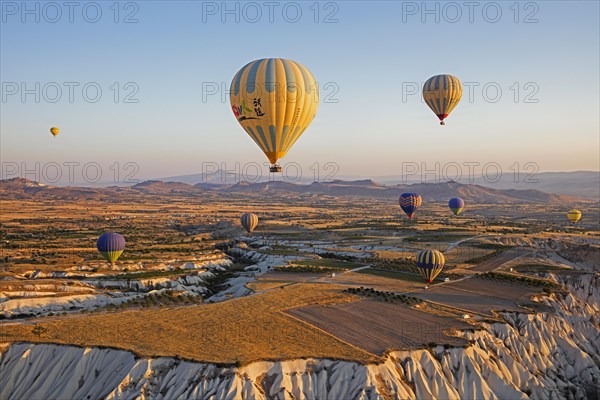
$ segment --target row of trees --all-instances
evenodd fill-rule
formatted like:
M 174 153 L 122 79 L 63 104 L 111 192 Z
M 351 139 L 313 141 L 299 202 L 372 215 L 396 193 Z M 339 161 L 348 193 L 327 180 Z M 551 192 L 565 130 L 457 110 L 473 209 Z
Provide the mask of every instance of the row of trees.
M 376 290 L 372 288 L 366 288 L 361 286 L 357 288 L 349 288 L 344 290 L 344 292 L 365 297 L 373 298 L 377 300 L 388 302 L 397 303 L 403 303 L 408 305 L 412 305 L 421 303 L 423 301 L 420 299 L 415 297 L 402 294 L 397 294 L 393 292 Z

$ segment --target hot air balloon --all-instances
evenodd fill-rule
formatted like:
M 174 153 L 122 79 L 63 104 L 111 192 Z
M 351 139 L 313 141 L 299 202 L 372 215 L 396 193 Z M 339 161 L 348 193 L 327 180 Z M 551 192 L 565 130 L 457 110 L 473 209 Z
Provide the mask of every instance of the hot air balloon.
M 407 216 L 411 219 L 418 208 L 422 205 L 422 200 L 421 196 L 415 193 L 402 193 L 399 199 L 400 206 Z
M 463 199 L 456 197 L 450 199 L 448 205 L 451 210 L 455 215 L 459 215 L 462 211 L 465 205 L 465 203 Z
M 253 213 L 246 213 L 242 215 L 241 219 L 241 223 L 244 228 L 249 233 L 250 233 L 255 229 L 258 224 L 259 219 L 257 215 Z
M 271 163 L 270 172 L 281 172 L 281 167 L 277 164 L 277 160 L 283 157 L 303 133 L 315 116 L 318 106 L 319 98 L 317 85 L 310 71 L 302 65 L 294 61 L 277 58 L 267 58 L 253 61 L 241 68 L 234 77 L 231 84 L 230 102 L 234 114 L 240 124 L 265 154 Z
M 582 215 L 580 211 L 576 209 L 571 209 L 567 214 L 567 218 L 568 218 L 570 222 L 575 223 L 579 221 Z
M 51 127 L 50 129 L 50 133 L 55 137 L 60 133 L 60 129 L 56 127 Z
M 444 120 L 458 104 L 462 95 L 462 85 L 460 81 L 457 77 L 450 75 L 436 75 L 426 81 L 423 88 L 423 99 L 429 107 L 438 117 L 441 125 L 445 125 Z
M 431 283 L 439 274 L 442 270 L 444 266 L 445 262 L 445 257 L 440 251 L 436 250 L 425 250 L 419 252 L 416 257 L 416 265 L 419 270 L 421 274 L 426 280 L 427 284 Z
M 97 240 L 97 247 L 99 251 L 107 261 L 114 265 L 116 261 L 122 253 L 125 248 L 126 243 L 124 237 L 117 233 L 112 232 L 108 232 L 101 235 Z

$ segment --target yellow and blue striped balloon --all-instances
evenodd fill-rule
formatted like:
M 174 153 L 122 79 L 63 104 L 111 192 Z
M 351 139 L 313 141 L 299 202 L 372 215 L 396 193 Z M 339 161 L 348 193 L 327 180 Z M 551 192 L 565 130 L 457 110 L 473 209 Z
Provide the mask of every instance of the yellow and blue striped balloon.
M 444 119 L 451 113 L 458 104 L 462 96 L 462 85 L 459 79 L 455 76 L 443 74 L 445 75 L 437 75 L 432 77 L 425 82 L 423 89 L 423 99 L 429 107 L 438 117 L 441 125 L 445 125 Z
M 265 154 L 272 164 L 276 164 L 277 160 L 285 156 L 292 146 L 304 132 L 314 117 L 318 108 L 319 98 L 318 88 L 314 78 L 308 69 L 294 61 L 278 58 L 268 58 L 253 61 L 242 67 L 234 77 L 231 84 L 230 101 L 233 112 L 239 123 Z
M 259 219 L 257 215 L 253 213 L 246 213 L 242 215 L 241 220 L 240 220 L 242 225 L 247 232 L 250 233 L 255 229 L 258 224 Z
M 440 251 L 436 250 L 425 250 L 418 253 L 416 259 L 416 264 L 422 276 L 426 279 L 426 283 L 432 282 L 439 274 L 442 271 L 445 264 L 445 257 Z

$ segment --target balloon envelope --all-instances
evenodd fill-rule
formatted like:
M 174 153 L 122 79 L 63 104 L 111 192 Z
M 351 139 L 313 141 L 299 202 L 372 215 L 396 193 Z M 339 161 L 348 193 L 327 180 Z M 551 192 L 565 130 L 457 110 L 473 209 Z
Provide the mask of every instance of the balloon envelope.
M 257 215 L 253 213 L 246 213 L 242 215 L 241 219 L 241 223 L 245 230 L 249 233 L 250 233 L 255 229 L 258 224 L 259 219 Z
M 582 215 L 580 211 L 576 209 L 571 209 L 567 214 L 567 218 L 568 218 L 570 222 L 575 223 L 579 221 Z
M 422 204 L 422 200 L 421 196 L 416 193 L 402 193 L 399 199 L 400 206 L 407 216 L 411 219 L 416 211 Z
M 273 165 L 284 156 L 303 133 L 315 116 L 319 104 L 318 88 L 313 76 L 307 68 L 294 61 L 278 58 L 267 58 L 253 61 L 242 67 L 234 77 L 231 84 L 230 102 L 234 115 L 242 127 L 250 136 L 265 154 Z
M 106 260 L 113 265 L 122 253 L 125 248 L 126 243 L 124 237 L 117 233 L 112 232 L 108 232 L 101 235 L 97 240 L 97 247 L 99 251 L 104 257 Z
M 445 264 L 445 257 L 440 251 L 436 250 L 426 250 L 418 252 L 416 259 L 416 264 L 421 274 L 426 280 L 427 283 L 429 283 L 435 279 L 439 274 L 442 270 Z
M 55 137 L 60 133 L 60 129 L 56 127 L 51 127 L 50 130 L 51 134 Z
M 444 74 L 434 76 L 426 81 L 423 88 L 423 99 L 429 107 L 438 117 L 442 125 L 444 125 L 444 120 L 458 104 L 462 96 L 462 85 L 460 81 L 457 77 L 450 75 Z
M 457 215 L 461 213 L 465 205 L 465 203 L 463 199 L 456 197 L 450 199 L 448 205 L 449 207 L 455 215 Z

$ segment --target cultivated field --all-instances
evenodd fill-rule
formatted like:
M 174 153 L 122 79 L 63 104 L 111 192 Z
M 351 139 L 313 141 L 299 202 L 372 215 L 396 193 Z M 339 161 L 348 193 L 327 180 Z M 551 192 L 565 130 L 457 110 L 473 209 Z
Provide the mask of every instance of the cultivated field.
M 472 313 L 477 313 L 492 316 L 494 310 L 521 311 L 519 312 L 527 311 L 527 307 L 531 307 L 533 303 L 530 299 L 531 296 L 542 292 L 541 288 L 534 288 L 523 285 L 517 285 L 492 281 L 485 279 L 471 278 L 456 282 L 452 282 L 442 285 L 434 286 L 427 290 L 422 290 L 411 294 L 422 299 L 449 306 Z
M 405 305 L 384 303 L 376 300 L 363 300 L 351 303 L 320 305 L 314 305 L 286 310 L 289 314 L 320 327 L 329 333 L 339 338 L 374 354 L 382 355 L 388 349 L 402 349 L 420 347 L 429 343 L 443 343 L 456 346 L 466 345 L 468 343 L 463 339 L 444 334 L 455 329 L 471 328 L 470 325 L 451 317 L 444 317 L 421 311 Z

